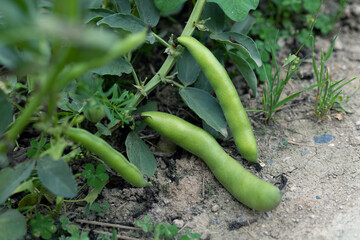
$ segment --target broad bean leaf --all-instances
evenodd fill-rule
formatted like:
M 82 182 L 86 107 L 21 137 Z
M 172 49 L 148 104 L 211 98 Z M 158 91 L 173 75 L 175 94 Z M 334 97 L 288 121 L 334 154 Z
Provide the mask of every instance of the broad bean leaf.
M 151 0 L 135 0 L 136 5 L 141 19 L 148 25 L 152 27 L 155 27 L 158 23 L 160 18 L 160 14 L 153 1 Z
M 231 28 L 231 32 L 235 32 L 243 34 L 248 34 L 251 28 L 254 24 L 256 22 L 255 18 L 250 15 L 249 14 L 246 18 L 239 22 L 234 23 Z
M 187 1 L 185 0 L 174 0 L 168 1 L 170 0 L 154 0 L 155 6 L 162 12 L 170 12 L 174 10 L 178 7 L 185 2 Z
M 7 240 L 12 240 L 23 239 L 25 235 L 27 230 L 26 227 L 26 219 L 18 210 L 10 209 L 0 215 L 0 239 Z
M 194 85 L 195 88 L 198 88 L 206 91 L 207 92 L 211 93 L 213 90 L 211 85 L 209 81 L 203 72 L 202 70 L 199 74 L 199 75 Z
M 239 55 L 230 51 L 229 50 L 228 54 L 232 60 L 235 64 L 237 68 L 238 69 L 253 92 L 256 98 L 258 96 L 257 91 L 257 79 L 255 74 L 253 70 L 247 61 L 245 60 Z
M 177 75 L 180 81 L 186 86 L 193 84 L 196 80 L 201 70 L 199 65 L 198 65 L 196 61 L 187 49 L 185 49 L 177 62 L 177 67 L 178 75 Z
M 142 20 L 138 18 L 133 15 L 129 14 L 118 13 L 116 14 L 110 15 L 97 22 L 97 25 L 106 25 L 112 28 L 119 28 L 124 30 L 127 31 L 135 33 L 136 32 L 140 32 L 144 30 L 147 26 Z
M 217 4 L 208 2 L 210 3 L 206 3 L 206 4 L 202 13 L 201 19 L 205 20 L 205 26 L 212 32 L 219 33 L 223 31 L 225 24 L 225 17 L 224 13 L 220 7 Z
M 156 170 L 157 164 L 156 165 L 156 160 L 150 149 L 148 147 L 143 141 L 137 134 L 135 131 L 129 133 L 127 137 L 125 142 L 127 155 L 129 159 L 129 161 L 135 165 L 141 172 L 149 177 L 149 178 L 152 177 Z
M 240 21 L 245 18 L 248 14 L 249 11 L 252 10 L 256 9 L 259 3 L 259 0 L 230 0 L 232 1 L 226 0 L 208 0 L 208 2 L 213 2 L 218 4 L 228 17 L 235 21 Z
M 125 13 L 130 14 L 131 12 L 131 5 L 129 0 L 114 0 L 114 1 L 116 5 L 117 12 L 121 13 Z
M 30 175 L 31 171 L 33 170 L 35 162 L 33 161 L 27 161 L 17 165 L 15 168 L 8 167 L 1 170 L 0 173 L 0 204 L 4 203 L 6 200 L 19 185 L 22 181 L 26 180 Z
M 0 121 L 0 136 L 5 132 L 8 126 L 12 121 L 13 114 L 13 110 L 12 106 L 8 100 L 7 101 L 7 97 L 5 94 L 1 89 L 0 91 L 0 114 L 1 112 Z
M 228 135 L 227 128 L 227 124 L 222 110 L 219 104 L 216 99 L 207 92 L 203 90 L 190 87 L 180 89 L 179 93 L 183 100 L 189 107 L 191 109 L 203 120 L 210 126 L 215 130 L 225 137 L 229 136 Z
M 70 168 L 66 162 L 62 158 L 55 160 L 49 156 L 45 156 L 38 160 L 37 167 L 38 175 L 41 182 L 46 188 L 54 194 L 58 196 L 69 198 L 75 197 L 77 194 L 77 186 L 73 175 Z
M 216 40 L 231 46 L 237 49 L 238 50 L 247 57 L 251 59 L 255 62 L 259 68 L 262 64 L 261 58 L 255 43 L 251 38 L 245 35 L 240 33 L 230 32 L 222 32 L 224 33 L 216 34 L 211 34 L 210 37 L 211 39 Z
M 132 72 L 132 66 L 129 62 L 122 58 L 118 58 L 114 60 L 101 67 L 92 70 L 90 71 L 99 75 L 110 75 L 121 76 L 123 72 L 124 73 L 128 74 Z
M 96 8 L 98 9 L 90 9 L 88 12 L 87 16 L 85 18 L 84 22 L 87 23 L 91 22 L 92 21 L 96 21 L 101 20 L 101 19 L 110 15 L 114 14 L 114 12 L 108 9 L 100 8 Z

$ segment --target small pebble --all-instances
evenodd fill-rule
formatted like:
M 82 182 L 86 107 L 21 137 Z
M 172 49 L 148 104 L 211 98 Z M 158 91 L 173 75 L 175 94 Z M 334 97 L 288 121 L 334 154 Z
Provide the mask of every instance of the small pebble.
M 355 123 L 356 126 L 360 126 L 360 120 Z
M 314 136 L 313 138 L 314 142 L 320 144 L 327 143 L 334 139 L 336 137 L 330 134 L 323 134 L 325 135 L 318 136 Z
M 354 145 L 360 145 L 360 136 L 358 136 L 354 138 Z
M 220 206 L 216 204 L 217 205 L 212 206 L 211 211 L 213 212 L 217 212 L 220 208 Z
M 321 199 L 321 197 L 320 196 L 316 196 L 316 199 Z
M 273 230 L 272 232 L 271 230 L 270 236 L 273 238 L 278 238 L 279 236 L 279 231 L 277 230 Z
M 301 156 L 304 156 L 310 153 L 306 151 L 302 151 L 304 152 L 301 152 Z
M 210 239 L 210 232 L 207 228 L 202 234 L 200 238 L 201 240 Z
M 177 219 L 173 220 L 173 222 L 179 229 L 183 227 L 184 225 L 184 221 L 180 219 Z

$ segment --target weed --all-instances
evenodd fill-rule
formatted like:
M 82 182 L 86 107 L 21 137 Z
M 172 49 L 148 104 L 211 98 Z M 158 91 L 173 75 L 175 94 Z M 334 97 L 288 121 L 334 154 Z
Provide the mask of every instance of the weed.
M 54 222 L 55 221 L 51 218 L 41 214 L 36 214 L 34 218 L 30 220 L 30 223 L 29 223 L 32 228 L 32 230 L 31 232 L 34 237 L 38 238 L 40 237 L 44 239 L 49 239 L 53 236 L 51 235 L 57 231 L 56 225 L 55 227 Z
M 87 179 L 87 182 L 88 186 L 98 188 L 102 187 L 108 180 L 109 178 L 108 174 L 106 173 L 106 169 L 105 165 L 101 164 L 98 165 L 95 171 L 95 168 L 93 164 L 86 164 L 85 169 L 82 173 L 82 176 Z
M 152 237 L 156 240 L 161 239 L 173 239 L 178 235 L 179 231 L 178 227 L 175 224 L 171 225 L 167 223 L 164 222 L 160 223 L 155 223 L 149 216 L 145 216 L 143 220 L 144 221 L 138 220 L 136 220 L 135 225 L 141 228 L 147 237 L 148 236 L 154 236 Z M 186 229 L 184 230 L 185 234 L 181 235 L 179 239 L 184 240 L 200 239 L 200 234 L 196 233 L 190 233 L 190 231 Z
M 62 229 L 67 233 L 71 235 L 70 237 L 63 235 L 58 239 L 63 240 L 89 240 L 88 234 L 86 232 L 82 232 L 80 233 L 79 227 L 68 219 L 68 218 L 64 216 L 60 216 L 60 220 Z
M 316 63 L 314 51 L 314 41 L 312 41 L 312 57 L 313 67 L 317 83 L 317 88 L 315 104 L 314 108 L 314 112 L 318 119 L 318 120 L 322 120 L 326 116 L 330 118 L 329 112 L 333 107 L 335 103 L 338 103 L 342 108 L 346 110 L 345 105 L 344 107 L 343 102 L 349 102 L 350 97 L 354 95 L 356 91 L 349 96 L 345 97 L 341 96 L 342 90 L 343 87 L 358 78 L 355 77 L 345 82 L 345 78 L 338 81 L 333 81 L 329 76 L 329 71 L 326 69 L 325 64 L 332 54 L 335 42 L 338 36 L 338 33 L 333 40 L 325 56 L 323 49 L 321 50 L 320 67 L 318 68 Z
M 105 211 L 109 210 L 110 206 L 111 205 L 107 202 L 103 202 L 101 203 L 97 203 L 87 204 L 86 208 L 85 209 L 85 215 L 87 215 L 91 212 L 89 211 L 95 212 L 95 214 L 99 216 L 103 216 L 105 215 Z
M 32 148 L 27 151 L 27 155 L 29 158 L 33 158 L 39 154 L 50 148 L 50 144 L 45 142 L 48 140 L 45 138 L 41 138 L 39 141 L 33 140 L 30 143 L 30 145 L 34 148 Z
M 288 58 L 285 58 L 285 62 L 282 66 L 282 68 L 285 68 L 286 75 L 283 79 L 280 75 L 280 68 L 277 63 L 276 58 L 276 54 L 274 49 L 272 49 L 272 61 L 275 72 L 270 71 L 270 77 L 267 73 L 264 68 L 264 71 L 266 76 L 266 80 L 263 92 L 262 102 L 265 115 L 265 121 L 268 122 L 272 119 L 273 114 L 281 108 L 285 104 L 297 96 L 301 93 L 305 91 L 315 87 L 317 85 L 313 85 L 305 89 L 295 93 L 289 95 L 281 100 L 280 99 L 284 88 L 298 70 L 302 62 L 297 55 L 301 48 L 294 54 L 290 54 Z

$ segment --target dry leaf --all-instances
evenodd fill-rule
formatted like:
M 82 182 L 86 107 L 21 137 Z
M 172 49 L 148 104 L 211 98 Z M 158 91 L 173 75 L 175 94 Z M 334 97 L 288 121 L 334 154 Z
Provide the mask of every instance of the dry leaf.
M 337 115 L 336 113 L 334 117 L 340 121 L 344 119 L 344 117 L 342 113 L 337 113 Z

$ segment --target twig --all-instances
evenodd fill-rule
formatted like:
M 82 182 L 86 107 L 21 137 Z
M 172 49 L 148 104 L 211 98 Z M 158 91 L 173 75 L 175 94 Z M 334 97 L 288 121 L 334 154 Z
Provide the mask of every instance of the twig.
M 92 230 L 87 228 L 83 228 L 82 230 L 88 232 L 92 231 L 93 232 L 100 234 L 108 234 L 112 235 L 112 233 L 98 230 Z M 135 238 L 122 235 L 117 234 L 116 237 L 118 238 L 116 239 L 132 240 L 140 240 L 137 238 Z
M 121 229 L 134 230 L 140 230 L 142 229 L 138 227 L 124 226 L 126 225 L 114 224 L 101 222 L 95 221 L 91 221 L 79 219 L 75 219 L 75 222 L 87 224 L 97 225 L 107 227 L 112 227 Z

